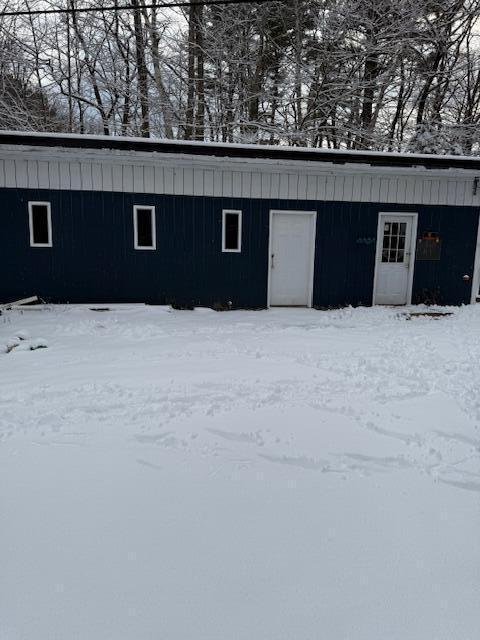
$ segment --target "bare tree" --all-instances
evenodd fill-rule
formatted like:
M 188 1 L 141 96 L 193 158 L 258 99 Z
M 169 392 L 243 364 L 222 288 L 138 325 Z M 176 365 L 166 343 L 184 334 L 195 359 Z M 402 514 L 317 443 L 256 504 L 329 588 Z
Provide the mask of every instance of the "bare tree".
M 80 0 L 68 0 L 69 14 L 0 17 L 0 125 L 4 127 L 100 132 L 110 135 L 134 135 L 236 142 L 261 142 L 319 147 L 390 150 L 412 150 L 442 153 L 480 153 L 480 53 L 478 31 L 479 0 L 276 0 L 267 3 L 201 7 L 192 3 L 186 11 L 166 9 L 161 1 L 132 0 L 128 7 L 117 0 L 97 0 L 95 13 L 82 13 Z M 44 7 L 44 0 L 10 0 L 7 9 Z M 49 0 L 49 7 L 65 7 L 60 0 Z

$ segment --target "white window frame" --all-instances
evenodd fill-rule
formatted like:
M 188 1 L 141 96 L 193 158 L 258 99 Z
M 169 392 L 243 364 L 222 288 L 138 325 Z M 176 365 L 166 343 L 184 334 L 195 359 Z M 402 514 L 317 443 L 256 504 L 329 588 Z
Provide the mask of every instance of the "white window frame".
M 134 238 L 134 250 L 156 250 L 156 219 L 155 206 L 149 205 L 142 205 L 138 204 L 133 207 Z M 152 230 L 152 245 L 148 246 L 138 245 L 138 226 L 137 211 L 140 209 L 145 209 L 150 210 Z
M 222 212 L 222 252 L 226 252 L 239 253 L 242 251 L 242 210 L 227 209 L 223 209 Z M 238 227 L 237 244 L 238 248 L 232 249 L 226 248 L 226 214 L 238 214 Z
M 52 239 L 51 205 L 51 202 L 41 201 L 29 201 L 28 204 L 29 224 L 29 228 L 30 246 L 35 248 L 40 247 L 40 248 L 51 247 L 53 246 Z M 47 214 L 48 236 L 49 241 L 46 243 L 35 243 L 34 240 L 33 217 L 33 206 L 45 206 L 47 209 Z

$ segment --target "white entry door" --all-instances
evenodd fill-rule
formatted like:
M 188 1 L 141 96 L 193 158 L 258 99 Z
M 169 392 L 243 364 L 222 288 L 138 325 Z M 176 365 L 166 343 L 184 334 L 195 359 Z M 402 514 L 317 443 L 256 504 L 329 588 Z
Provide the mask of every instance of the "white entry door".
M 396 213 L 380 213 L 378 226 L 374 293 L 373 304 L 398 305 L 411 304 L 411 294 L 413 278 L 414 255 L 417 220 L 417 214 Z
M 315 247 L 316 212 L 304 212 L 272 211 L 270 226 L 269 281 L 269 304 L 273 306 L 305 306 L 310 307 L 312 303 L 314 255 Z

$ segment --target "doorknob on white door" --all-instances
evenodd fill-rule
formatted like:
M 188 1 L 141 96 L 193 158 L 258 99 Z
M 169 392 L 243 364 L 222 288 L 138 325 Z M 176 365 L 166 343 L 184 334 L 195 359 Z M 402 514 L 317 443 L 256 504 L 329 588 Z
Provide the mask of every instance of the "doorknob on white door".
M 273 252 L 271 255 L 271 267 L 273 270 L 274 266 L 274 258 L 275 254 Z

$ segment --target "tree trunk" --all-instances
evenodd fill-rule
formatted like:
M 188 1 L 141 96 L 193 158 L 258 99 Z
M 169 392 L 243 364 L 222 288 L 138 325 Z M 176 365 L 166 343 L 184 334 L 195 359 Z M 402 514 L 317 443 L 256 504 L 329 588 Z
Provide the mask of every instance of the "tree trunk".
M 174 110 L 171 103 L 170 98 L 164 84 L 162 76 L 160 53 L 159 51 L 160 45 L 160 39 L 158 33 L 156 19 L 156 15 L 153 11 L 151 21 L 148 21 L 144 11 L 145 21 L 146 25 L 149 31 L 151 45 L 150 46 L 153 68 L 153 75 L 156 87 L 160 97 L 162 114 L 163 118 L 164 136 L 168 139 L 174 139 L 173 123 L 176 118 Z
M 367 149 L 371 147 L 371 140 L 373 113 L 373 106 L 375 98 L 376 80 L 380 70 L 378 55 L 376 52 L 372 52 L 366 58 L 364 72 L 364 87 L 363 92 L 362 107 L 360 116 L 361 134 L 358 147 L 362 149 Z
M 187 103 L 185 116 L 184 133 L 184 140 L 190 140 L 194 137 L 195 100 L 195 64 L 196 42 L 196 15 L 198 8 L 196 5 L 190 4 L 188 16 L 189 23 L 188 38 L 188 62 L 187 71 L 188 75 L 187 80 Z
M 195 123 L 194 140 L 204 140 L 205 116 L 205 95 L 204 72 L 203 14 L 203 6 L 198 6 L 195 16 L 195 46 L 196 68 L 196 77 L 195 88 L 197 107 L 195 117 Z
M 150 137 L 149 114 L 148 87 L 148 77 L 146 64 L 140 7 L 137 0 L 131 0 L 133 10 L 135 41 L 138 82 L 141 112 L 141 122 L 140 131 L 142 137 Z

